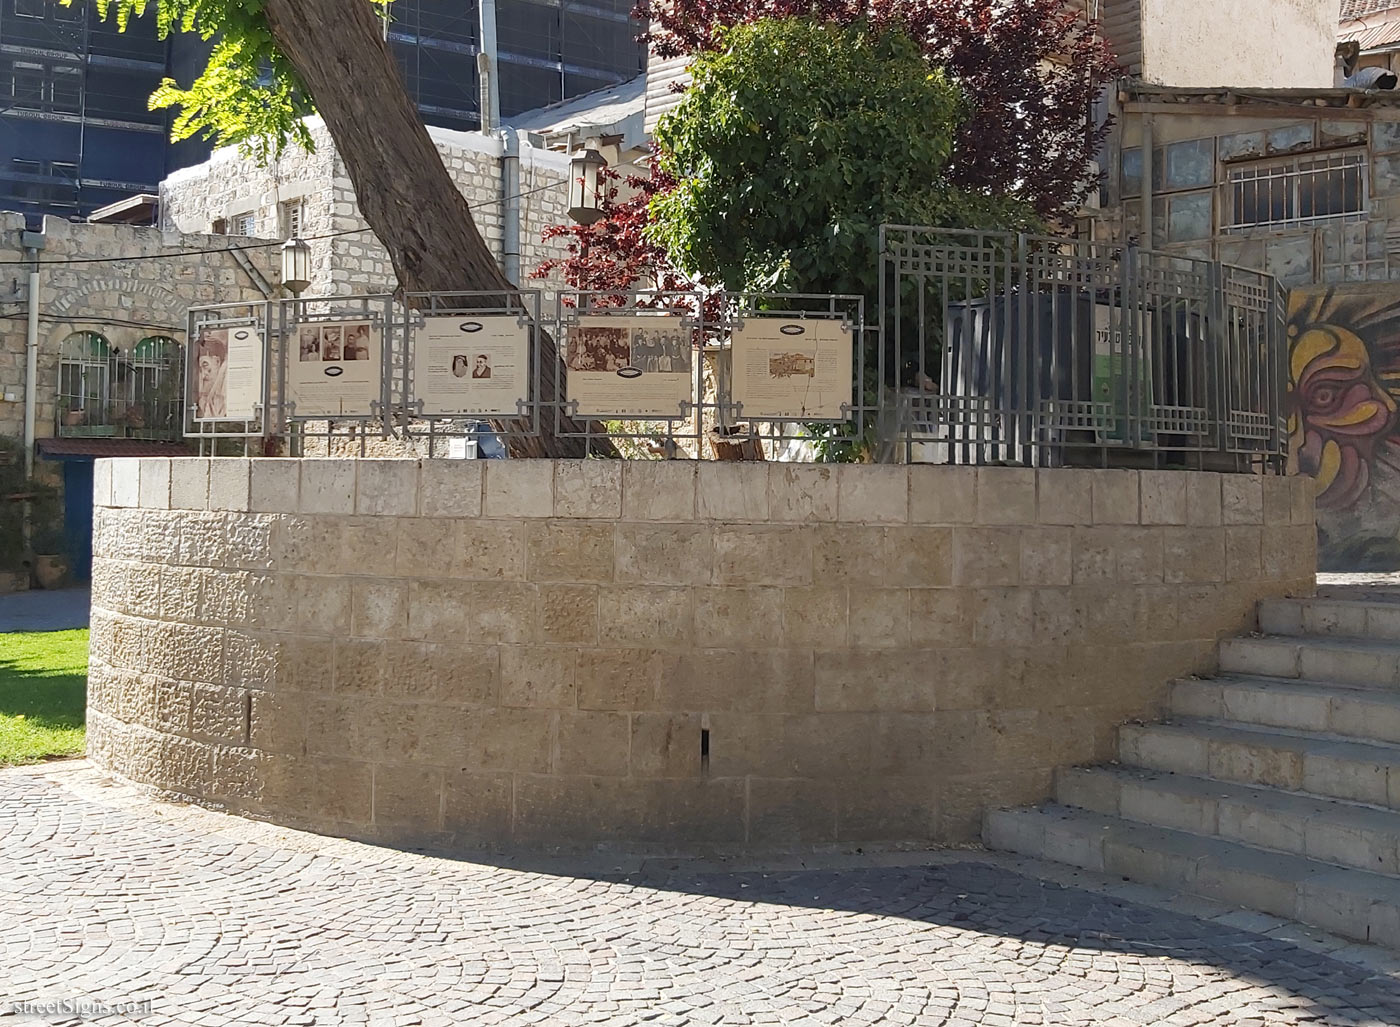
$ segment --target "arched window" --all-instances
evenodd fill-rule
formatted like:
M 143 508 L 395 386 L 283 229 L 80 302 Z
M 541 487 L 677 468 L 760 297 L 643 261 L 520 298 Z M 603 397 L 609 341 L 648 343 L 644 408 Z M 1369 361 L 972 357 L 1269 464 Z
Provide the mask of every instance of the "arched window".
M 75 332 L 65 339 L 61 348 L 59 392 L 59 420 L 61 426 L 104 425 L 108 423 L 111 376 L 111 346 L 103 336 L 94 332 Z
M 129 403 L 126 422 L 137 433 L 161 432 L 166 434 L 179 426 L 179 391 L 181 384 L 181 348 L 175 340 L 164 336 L 152 336 L 143 339 L 132 348 L 126 374 L 127 380 L 126 392 Z

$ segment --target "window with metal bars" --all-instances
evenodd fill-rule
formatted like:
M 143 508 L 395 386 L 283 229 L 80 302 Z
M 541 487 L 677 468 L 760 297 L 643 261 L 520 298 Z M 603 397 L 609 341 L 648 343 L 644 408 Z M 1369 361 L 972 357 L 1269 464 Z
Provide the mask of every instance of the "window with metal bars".
M 1364 220 L 1368 205 L 1368 161 L 1364 151 L 1352 151 L 1321 154 L 1307 154 L 1284 159 L 1233 165 L 1228 168 L 1229 223 L 1224 226 L 1229 231 L 1299 227 L 1325 222 Z
M 301 238 L 304 219 L 304 206 L 301 200 L 284 202 L 281 206 L 281 225 L 283 238 L 292 239 Z
M 255 213 L 235 214 L 230 220 L 230 234 L 237 236 L 250 237 L 256 235 L 257 225 L 257 218 Z

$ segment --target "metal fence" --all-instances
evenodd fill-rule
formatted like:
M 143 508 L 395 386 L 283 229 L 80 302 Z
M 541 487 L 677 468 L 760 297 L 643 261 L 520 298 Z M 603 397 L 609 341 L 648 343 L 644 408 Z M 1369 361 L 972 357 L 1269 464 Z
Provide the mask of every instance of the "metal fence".
M 1031 236 L 891 226 L 881 229 L 879 305 L 851 295 L 568 292 L 547 299 L 539 291 L 332 297 L 206 308 L 191 311 L 185 433 L 205 441 L 286 434 L 296 454 L 365 452 L 372 440 L 392 440 L 421 456 L 462 455 L 469 448 L 563 439 L 585 453 L 606 447 L 632 457 L 822 460 L 854 457 L 963 464 L 1198 466 L 1230 470 L 1282 470 L 1285 456 L 1286 296 L 1269 275 L 1144 250 Z
M 1015 234 L 966 232 L 910 226 L 886 226 L 881 233 L 880 325 L 885 342 L 884 457 L 968 464 L 1183 466 L 1283 472 L 1286 454 L 1287 295 L 1268 274 L 1129 247 Z

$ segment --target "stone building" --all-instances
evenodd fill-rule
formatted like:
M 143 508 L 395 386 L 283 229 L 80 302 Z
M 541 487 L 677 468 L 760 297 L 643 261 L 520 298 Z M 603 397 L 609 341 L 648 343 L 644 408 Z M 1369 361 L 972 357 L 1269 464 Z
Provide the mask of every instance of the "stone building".
M 115 225 L 79 224 L 44 218 L 37 294 L 29 292 L 30 257 L 23 214 L 0 213 L 0 264 L 10 273 L 0 275 L 5 313 L 0 318 L 0 436 L 24 446 L 29 305 L 38 300 L 38 322 L 34 425 L 40 474 L 62 477 L 66 499 L 69 554 L 76 577 L 83 578 L 90 551 L 92 462 L 98 456 L 147 456 L 168 451 L 181 439 L 183 351 L 187 310 L 194 304 L 264 300 L 277 292 L 278 255 L 275 248 L 231 252 L 229 238 Z
M 208 162 L 174 173 L 160 186 L 161 221 L 166 229 L 187 232 L 209 232 L 276 240 L 297 236 L 307 240 L 312 250 L 310 297 L 395 290 L 396 284 L 389 256 L 360 215 L 357 199 L 344 164 L 320 118 L 310 122 L 315 147 L 312 153 L 290 148 L 274 163 L 262 169 L 232 148 L 217 150 Z M 505 264 L 506 219 L 509 214 L 504 185 L 506 146 L 499 136 L 429 128 L 449 172 L 472 206 L 472 214 L 494 254 Z M 546 259 L 563 255 L 562 243 L 545 243 L 541 239 L 544 228 L 567 221 L 569 155 L 533 145 L 521 138 L 519 150 L 519 262 L 523 276 Z

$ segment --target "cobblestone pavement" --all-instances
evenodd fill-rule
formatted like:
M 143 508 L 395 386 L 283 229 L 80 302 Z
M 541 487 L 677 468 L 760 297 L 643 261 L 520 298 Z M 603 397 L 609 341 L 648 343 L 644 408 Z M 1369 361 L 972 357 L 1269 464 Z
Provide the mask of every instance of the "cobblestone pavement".
M 770 1024 L 1127 1025 L 1400 1024 L 1400 979 L 1393 953 L 1338 943 L 1269 918 L 1189 904 L 1082 875 L 1068 888 L 1044 864 L 1019 864 L 972 852 L 827 858 L 834 869 L 742 870 L 716 864 L 583 864 L 540 861 L 531 869 L 442 859 L 309 835 L 156 800 L 104 778 L 84 762 L 0 771 L 0 1026 L 14 1002 L 75 999 L 109 1004 L 150 999 L 152 1012 L 135 1020 L 114 1013 L 87 1022 L 158 1024 Z

